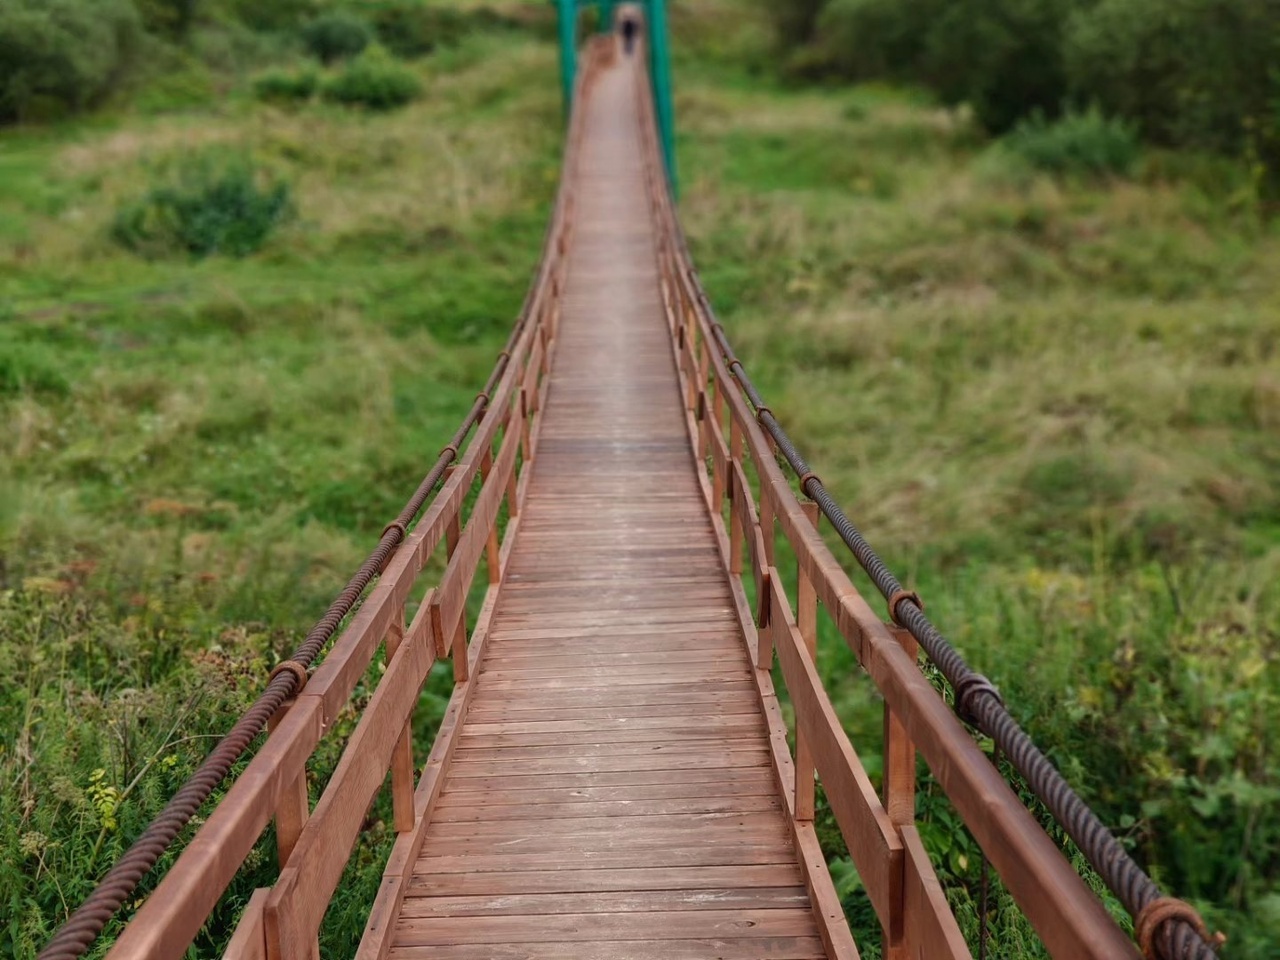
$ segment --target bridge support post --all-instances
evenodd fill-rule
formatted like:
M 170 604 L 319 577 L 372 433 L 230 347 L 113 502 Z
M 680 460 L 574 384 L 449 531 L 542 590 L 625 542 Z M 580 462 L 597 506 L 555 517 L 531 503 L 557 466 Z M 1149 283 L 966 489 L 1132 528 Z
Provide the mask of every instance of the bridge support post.
M 576 50 L 578 5 L 576 0 L 556 0 L 558 9 L 558 27 L 560 50 L 560 64 L 563 102 L 566 120 L 571 116 L 576 67 Z
M 648 0 L 648 45 L 656 115 L 658 123 L 666 170 L 674 194 L 678 189 L 674 149 L 674 110 L 673 106 L 669 31 L 667 17 L 666 0 Z

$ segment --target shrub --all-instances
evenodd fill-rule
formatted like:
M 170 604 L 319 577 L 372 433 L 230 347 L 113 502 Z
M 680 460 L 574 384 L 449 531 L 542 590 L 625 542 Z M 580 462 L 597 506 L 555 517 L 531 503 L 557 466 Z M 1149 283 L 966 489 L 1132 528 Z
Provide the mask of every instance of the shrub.
M 829 0 L 793 0 L 783 3 L 773 2 L 766 0 L 766 8 L 773 22 L 778 39 L 785 51 L 807 43 L 813 39 L 821 16 Z
M 61 113 L 84 109 L 108 95 L 126 71 L 143 33 L 136 10 L 128 0 L 0 0 L 0 121 L 23 121 L 38 113 Z
M 919 68 L 930 23 L 935 12 L 925 0 L 832 0 L 822 12 L 818 32 L 826 60 L 839 75 L 852 79 L 889 78 L 912 79 Z
M 1097 101 L 1107 111 L 1136 121 L 1145 136 L 1159 143 L 1251 155 L 1275 176 L 1280 167 L 1280 70 L 1280 20 L 1274 0 L 1100 0 L 1096 7 L 1072 17 L 1065 39 L 1065 64 L 1074 94 Z
M 320 13 L 323 5 L 317 0 L 228 0 L 230 11 L 244 24 L 255 30 L 293 30 Z
M 1067 94 L 1060 41 L 1067 17 L 1079 0 L 831 0 L 821 14 L 816 35 L 826 60 L 837 73 L 853 79 L 888 78 L 925 83 L 950 104 L 970 103 L 978 120 L 992 132 L 1003 132 L 1034 111 L 1055 113 Z
M 922 78 L 949 104 L 970 103 L 978 120 L 991 132 L 1000 133 L 1011 129 L 1021 119 L 1039 111 L 1053 116 L 1066 99 L 1066 80 L 1062 60 L 1062 35 L 1069 12 L 1080 0 L 959 0 L 941 5 L 930 19 L 920 66 Z M 912 0 L 934 8 L 936 0 Z
M 371 40 L 371 30 L 364 20 L 346 14 L 334 13 L 317 18 L 305 26 L 302 31 L 303 40 L 312 54 L 326 64 L 358 55 L 367 47 Z
M 176 38 L 183 38 L 188 34 L 203 0 L 134 0 L 134 4 L 139 12 L 147 29 L 153 32 Z
M 328 100 L 348 105 L 361 106 L 374 110 L 390 110 L 404 105 L 419 97 L 422 87 L 417 76 L 409 69 L 397 62 L 380 47 L 374 46 L 355 59 L 340 73 L 329 79 L 323 87 L 323 95 Z
M 253 88 L 256 97 L 261 100 L 279 103 L 294 103 L 309 100 L 315 93 L 319 85 L 319 78 L 315 69 L 289 70 L 278 69 L 265 72 L 254 79 Z
M 440 47 L 457 45 L 465 31 L 465 21 L 462 13 L 450 7 L 430 4 L 420 0 L 378 0 L 366 9 L 381 44 L 399 57 L 412 58 L 428 54 Z
M 258 251 L 274 228 L 291 214 L 290 189 L 286 183 L 267 181 L 246 158 L 234 158 L 222 164 L 207 156 L 186 161 L 174 179 L 152 189 L 145 197 L 119 210 L 112 228 L 112 237 L 125 248 L 149 258 L 181 252 L 200 258 L 220 253 L 241 257 Z
M 1110 175 L 1125 175 L 1131 172 L 1139 156 L 1140 146 L 1135 126 L 1125 121 L 1106 117 L 1096 106 L 1085 112 L 1070 112 L 1050 123 L 1041 113 L 1023 121 L 1003 139 L 1003 144 L 1035 168 L 1057 174 Z

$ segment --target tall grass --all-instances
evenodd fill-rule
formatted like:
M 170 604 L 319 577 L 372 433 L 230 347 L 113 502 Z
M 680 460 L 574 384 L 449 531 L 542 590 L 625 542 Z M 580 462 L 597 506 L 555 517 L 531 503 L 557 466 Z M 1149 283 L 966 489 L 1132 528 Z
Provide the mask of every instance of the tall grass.
M 1226 956 L 1263 958 L 1280 936 L 1280 824 L 1271 812 L 1280 798 L 1276 732 L 1280 727 L 1280 463 L 1274 456 L 1280 423 L 1275 367 L 1280 236 L 1228 201 L 1239 182 L 1204 178 L 1192 156 L 1175 172 L 1162 154 L 1140 162 L 1130 183 L 1039 174 L 987 147 L 964 114 L 937 108 L 916 94 L 871 87 L 797 93 L 726 64 L 684 61 L 683 212 L 700 268 L 726 329 L 768 401 L 855 521 L 901 575 L 920 590 L 934 619 L 978 668 L 993 677 L 1015 714 L 1162 885 L 1194 902 L 1230 936 Z M 918 809 L 923 836 L 974 944 L 981 854 L 938 797 L 924 791 Z M 821 638 L 819 663 L 860 753 L 877 769 L 882 706 L 839 637 L 830 629 Z M 1025 921 L 1002 893 L 990 956 L 1042 956 Z M 875 926 L 849 868 L 837 867 L 861 947 L 876 952 Z M 833 858 L 843 854 L 834 829 L 823 834 Z

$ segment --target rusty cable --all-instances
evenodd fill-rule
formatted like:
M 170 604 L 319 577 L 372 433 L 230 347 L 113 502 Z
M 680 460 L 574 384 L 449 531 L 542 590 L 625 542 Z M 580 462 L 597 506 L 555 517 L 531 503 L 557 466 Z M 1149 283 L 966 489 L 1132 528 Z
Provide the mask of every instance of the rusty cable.
M 563 177 L 544 239 L 543 254 L 510 335 L 466 418 L 397 518 L 385 526 L 376 547 L 288 660 L 282 662 L 270 675 L 266 688 L 141 834 L 119 858 L 39 953 L 38 960 L 75 960 L 84 955 L 110 919 L 127 900 L 173 842 L 286 700 L 297 694 L 309 668 L 375 577 L 379 575 L 461 448 L 468 434 L 489 408 L 490 397 L 508 368 L 516 344 L 535 312 L 539 295 L 548 289 L 553 299 L 559 294 L 554 270 L 559 258 L 552 253 L 571 228 L 568 214 L 574 205 L 570 177 Z M 574 112 L 568 139 L 571 153 L 582 137 L 578 111 Z M 583 88 L 591 77 L 590 69 L 581 72 L 579 82 Z M 566 156 L 566 170 L 576 157 Z
M 264 691 L 122 856 L 120 857 L 40 952 L 38 960 L 76 960 L 86 952 L 109 920 L 132 895 L 141 879 L 150 871 L 285 701 L 299 693 L 303 676 L 393 554 L 477 422 L 487 410 L 490 395 L 507 369 L 512 349 L 528 321 L 532 291 L 484 387 L 465 419 L 396 519 L 387 524 L 376 547 L 289 658 L 275 668 Z
M 729 371 L 755 411 L 755 418 L 803 484 L 803 490 L 819 507 L 882 595 L 890 601 L 891 617 L 917 640 L 954 690 L 956 715 L 994 741 L 1058 822 L 1132 917 L 1143 917 L 1151 904 L 1162 899 L 1161 891 L 1096 814 L 1074 790 L 1011 715 L 991 680 L 974 670 L 925 615 L 917 596 L 907 591 L 828 492 L 767 405 L 737 357 L 692 264 L 683 230 L 670 205 L 668 192 L 666 229 L 671 233 L 678 260 L 682 260 L 692 302 L 696 303 Z M 1201 924 L 1190 921 L 1185 910 L 1163 910 L 1152 923 L 1145 942 L 1158 952 L 1147 960 L 1215 960 L 1217 955 Z

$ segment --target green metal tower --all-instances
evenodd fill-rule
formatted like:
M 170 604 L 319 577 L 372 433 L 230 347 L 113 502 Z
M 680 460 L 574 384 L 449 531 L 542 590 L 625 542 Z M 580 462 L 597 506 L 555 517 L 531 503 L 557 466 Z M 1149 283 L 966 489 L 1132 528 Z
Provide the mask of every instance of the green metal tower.
M 677 187 L 674 136 L 674 110 L 672 90 L 670 43 L 667 16 L 667 0 L 633 0 L 645 11 L 646 37 L 655 110 L 667 173 L 673 192 Z M 618 0 L 552 0 L 557 4 L 562 93 L 566 117 L 571 109 L 576 72 L 578 23 L 581 11 L 589 6 L 599 6 L 599 28 L 603 33 L 612 30 Z

